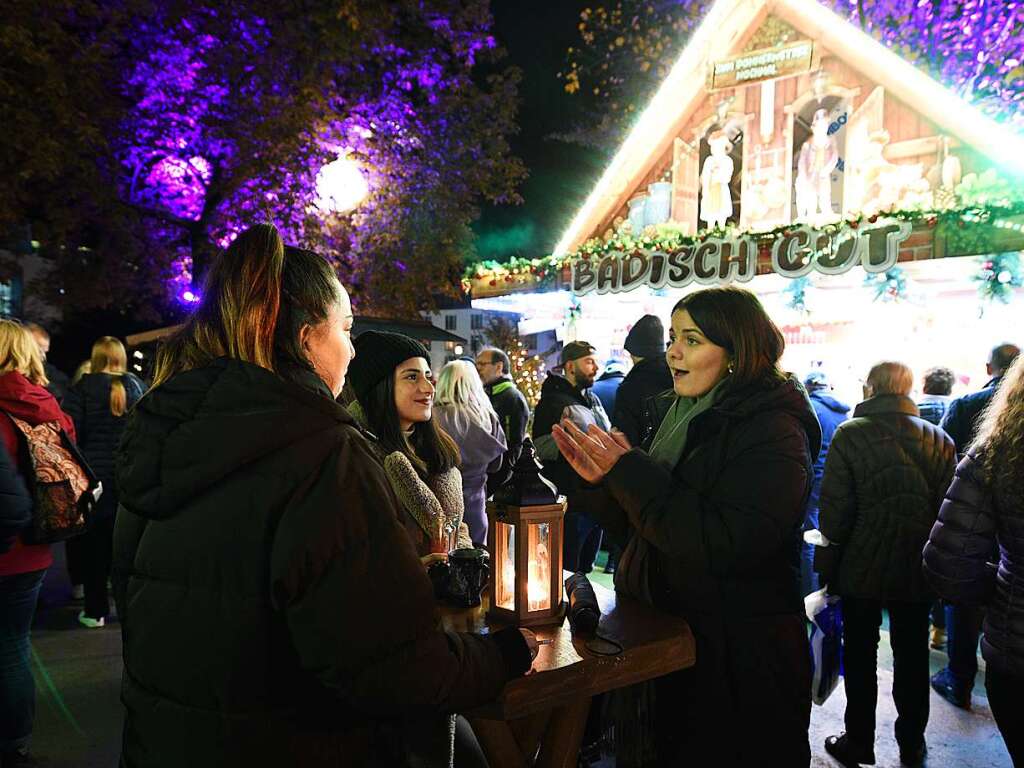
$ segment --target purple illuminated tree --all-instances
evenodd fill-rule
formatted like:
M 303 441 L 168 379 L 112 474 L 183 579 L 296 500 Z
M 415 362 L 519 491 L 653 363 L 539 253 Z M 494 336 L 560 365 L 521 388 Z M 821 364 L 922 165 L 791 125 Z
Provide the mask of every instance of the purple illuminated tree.
M 1024 129 L 1024 2 L 997 0 L 828 0 L 824 3 L 991 115 Z M 613 152 L 666 75 L 713 0 L 617 0 L 597 3 L 580 14 L 579 42 L 567 51 L 566 66 L 560 74 L 566 92 L 572 95 L 577 111 L 573 129 L 563 134 L 566 139 Z
M 32 90 L 0 72 L 0 87 L 58 114 L 73 113 L 91 142 L 37 125 L 59 152 L 49 164 L 30 142 L 4 157 L 4 176 L 30 173 L 31 180 L 10 196 L 0 193 L 0 222 L 32 222 L 34 238 L 59 267 L 66 301 L 76 307 L 118 300 L 116 291 L 98 292 L 97 285 L 127 271 L 141 275 L 135 281 L 147 299 L 162 290 L 182 297 L 215 251 L 251 222 L 271 220 L 289 240 L 327 254 L 351 289 L 359 311 L 411 313 L 454 285 L 470 244 L 468 227 L 479 201 L 513 202 L 524 169 L 510 154 L 506 137 L 514 128 L 516 74 L 493 66 L 502 55 L 489 31 L 491 21 L 486 0 L 402 0 L 386 3 L 320 0 L 302 3 L 254 0 L 238 3 L 125 0 L 72 8 L 59 0 L 14 0 L 1 17 L 26 40 L 15 60 L 28 82 L 58 79 L 61 87 Z M 354 212 L 340 214 L 318 206 L 316 180 L 321 168 L 343 154 L 358 162 L 369 183 L 370 197 Z M 63 191 L 90 201 L 53 216 L 37 203 Z M 45 52 L 62 45 L 67 55 L 32 59 L 41 41 Z M 107 247 L 110 232 L 120 232 L 117 254 Z M 88 107 L 93 101 L 103 108 L 94 120 Z M 79 79 L 91 85 L 85 92 L 74 92 Z

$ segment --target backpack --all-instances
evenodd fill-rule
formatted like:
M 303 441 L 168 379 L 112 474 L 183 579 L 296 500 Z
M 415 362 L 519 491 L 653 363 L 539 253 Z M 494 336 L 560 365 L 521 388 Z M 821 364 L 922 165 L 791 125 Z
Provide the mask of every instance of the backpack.
M 7 414 L 15 426 L 19 444 L 19 462 L 33 500 L 32 523 L 21 536 L 26 544 L 40 544 L 58 542 L 83 534 L 91 521 L 93 509 L 102 491 L 102 486 L 76 446 L 55 420 L 32 425 L 12 415 Z

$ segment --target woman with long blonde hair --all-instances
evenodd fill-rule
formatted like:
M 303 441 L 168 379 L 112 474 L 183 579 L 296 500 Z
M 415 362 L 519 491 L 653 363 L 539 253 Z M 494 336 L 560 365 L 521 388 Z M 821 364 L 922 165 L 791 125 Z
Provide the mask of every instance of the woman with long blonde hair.
M 80 449 L 103 485 L 104 491 L 95 509 L 92 523 L 86 533 L 67 542 L 69 561 L 75 564 L 75 571 L 81 575 L 84 592 L 84 609 L 79 615 L 79 622 L 90 629 L 104 626 L 109 610 L 108 580 L 111 568 L 113 527 L 118 500 L 114 469 L 114 455 L 125 427 L 127 411 L 140 399 L 145 389 L 141 380 L 127 371 L 127 356 L 122 341 L 110 336 L 103 336 L 93 344 L 90 361 L 90 373 L 84 375 L 68 390 L 63 402 L 64 408 L 75 422 Z
M 1009 367 L 982 416 L 977 436 L 959 465 L 924 550 L 924 568 L 931 583 L 941 597 L 956 605 L 987 606 L 981 645 L 986 665 L 986 686 L 989 703 L 1014 765 L 1024 765 L 1024 713 L 1016 702 L 1024 686 L 1024 354 Z
M 471 539 L 477 547 L 486 547 L 488 526 L 485 508 L 489 476 L 502 474 L 502 461 L 507 449 L 506 439 L 498 417 L 487 396 L 476 368 L 472 363 L 457 360 L 446 364 L 438 377 L 435 399 L 435 414 L 439 424 L 455 441 L 461 456 L 459 468 L 462 478 L 462 491 L 464 506 L 464 519 L 468 526 Z
M 49 544 L 25 544 L 20 534 L 12 540 L 0 539 L 0 663 L 4 666 L 0 674 L 0 765 L 29 763 L 27 755 L 33 725 L 35 692 L 30 662 L 30 630 L 40 587 L 44 576 L 53 561 Z M 32 468 L 24 465 L 15 418 L 32 426 L 55 421 L 71 438 L 75 439 L 75 425 L 61 409 L 53 395 L 44 388 L 47 382 L 40 352 L 29 331 L 16 321 L 0 319 L 0 440 L 12 460 L 18 479 L 25 481 Z

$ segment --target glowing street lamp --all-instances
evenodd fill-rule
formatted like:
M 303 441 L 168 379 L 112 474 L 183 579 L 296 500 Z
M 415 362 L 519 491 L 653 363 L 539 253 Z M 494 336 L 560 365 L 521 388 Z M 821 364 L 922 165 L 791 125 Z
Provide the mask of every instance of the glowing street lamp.
M 341 214 L 349 212 L 358 206 L 369 195 L 369 186 L 358 163 L 345 153 L 321 168 L 316 179 L 317 207 L 322 210 Z

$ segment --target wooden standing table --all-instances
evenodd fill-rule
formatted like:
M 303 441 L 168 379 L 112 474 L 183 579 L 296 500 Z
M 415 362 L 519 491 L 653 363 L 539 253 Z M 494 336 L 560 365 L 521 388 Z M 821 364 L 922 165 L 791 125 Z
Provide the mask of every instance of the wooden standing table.
M 470 722 L 492 768 L 575 768 L 592 696 L 651 679 L 694 665 L 696 644 L 686 621 L 658 612 L 648 606 L 595 584 L 594 589 L 603 614 L 597 634 L 622 645 L 622 652 L 613 656 L 594 654 L 584 646 L 591 636 L 573 638 L 566 618 L 561 625 L 532 628 L 540 639 L 552 639 L 552 644 L 541 646 L 529 675 L 509 682 L 496 701 L 463 714 Z M 485 633 L 508 625 L 486 616 L 486 599 L 481 607 L 470 609 L 441 608 L 444 627 L 452 631 Z

